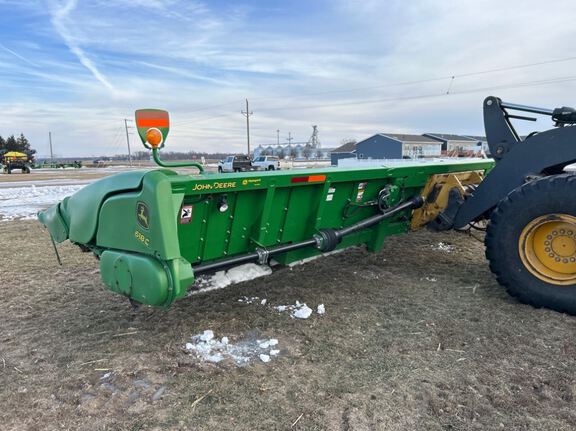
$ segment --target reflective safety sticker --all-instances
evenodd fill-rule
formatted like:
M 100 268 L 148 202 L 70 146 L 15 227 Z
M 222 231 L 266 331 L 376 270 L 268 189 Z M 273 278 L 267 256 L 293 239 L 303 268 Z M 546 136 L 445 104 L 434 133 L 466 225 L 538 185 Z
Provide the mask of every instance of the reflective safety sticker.
M 356 202 L 360 202 L 362 201 L 365 189 L 368 183 L 366 182 L 360 182 L 358 185 L 358 189 L 356 198 Z
M 329 187 L 327 197 L 326 196 L 326 201 L 332 201 L 334 196 L 335 191 L 336 193 L 336 188 L 332 187 Z

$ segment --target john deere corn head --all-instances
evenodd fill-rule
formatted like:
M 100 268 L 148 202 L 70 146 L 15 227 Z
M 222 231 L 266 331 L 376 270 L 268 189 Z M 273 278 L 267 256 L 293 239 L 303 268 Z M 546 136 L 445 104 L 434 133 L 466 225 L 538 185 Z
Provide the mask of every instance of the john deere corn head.
M 485 128 L 490 151 L 495 160 L 412 161 L 383 167 L 340 169 L 335 168 L 226 174 L 206 173 L 200 165 L 193 163 L 167 164 L 158 157 L 169 130 L 168 112 L 158 110 L 142 110 L 135 112 L 139 135 L 161 169 L 123 173 L 99 180 L 38 215 L 55 242 L 69 240 L 99 257 L 102 279 L 108 288 L 138 303 L 166 307 L 185 295 L 196 275 L 248 262 L 268 263 L 272 259 L 283 264 L 354 245 L 365 245 L 370 252 L 379 250 L 387 236 L 427 227 L 436 230 L 465 229 L 487 219 L 486 253 L 498 281 L 523 302 L 576 314 L 576 176 L 563 173 L 564 166 L 576 161 L 575 112 L 570 108 L 549 110 L 505 103 L 492 96 L 484 101 Z M 510 114 L 511 109 L 552 116 L 558 127 L 520 140 L 509 119 L 531 119 Z M 168 168 L 193 165 L 199 171 L 197 175 L 182 175 Z

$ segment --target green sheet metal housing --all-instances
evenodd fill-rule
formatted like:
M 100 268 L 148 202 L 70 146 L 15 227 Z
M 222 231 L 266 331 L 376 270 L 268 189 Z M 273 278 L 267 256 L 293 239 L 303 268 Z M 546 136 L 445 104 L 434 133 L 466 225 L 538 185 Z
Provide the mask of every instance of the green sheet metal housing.
M 492 161 L 416 162 L 389 167 L 355 168 L 344 169 L 334 168 L 225 174 L 182 175 L 167 169 L 123 173 L 105 178 L 87 186 L 62 202 L 39 214 L 39 218 L 57 243 L 68 239 L 99 256 L 102 279 L 109 289 L 141 303 L 165 307 L 184 295 L 194 280 L 193 266 L 199 264 L 253 252 L 258 247 L 268 247 L 308 240 L 322 228 L 343 228 L 378 213 L 377 207 L 368 204 L 376 199 L 380 190 L 389 185 L 395 193 L 390 197 L 394 204 L 417 195 L 432 174 L 491 169 Z M 364 244 L 371 252 L 380 249 L 386 236 L 408 231 L 411 213 L 407 210 L 373 227 L 344 237 L 338 248 Z M 274 257 L 283 264 L 321 254 L 316 248 L 310 247 Z

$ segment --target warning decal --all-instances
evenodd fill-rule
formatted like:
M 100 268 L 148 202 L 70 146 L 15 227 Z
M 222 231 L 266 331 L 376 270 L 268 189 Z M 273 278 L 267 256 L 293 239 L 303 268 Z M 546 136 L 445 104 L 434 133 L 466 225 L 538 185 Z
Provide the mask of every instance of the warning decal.
M 192 212 L 193 206 L 191 205 L 184 205 L 181 207 L 180 216 L 180 224 L 186 224 L 191 222 L 192 218 Z

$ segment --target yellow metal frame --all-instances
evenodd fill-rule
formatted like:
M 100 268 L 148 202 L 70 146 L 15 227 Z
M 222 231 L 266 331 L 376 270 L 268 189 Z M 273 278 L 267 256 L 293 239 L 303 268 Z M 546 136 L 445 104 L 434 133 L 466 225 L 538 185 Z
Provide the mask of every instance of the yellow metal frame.
M 415 230 L 419 229 L 440 215 L 446 208 L 448 204 L 450 190 L 457 189 L 463 198 L 467 192 L 466 187 L 472 185 L 478 185 L 483 179 L 483 171 L 465 171 L 465 172 L 431 175 L 422 192 L 425 203 L 422 207 L 413 212 L 411 224 L 411 229 Z

